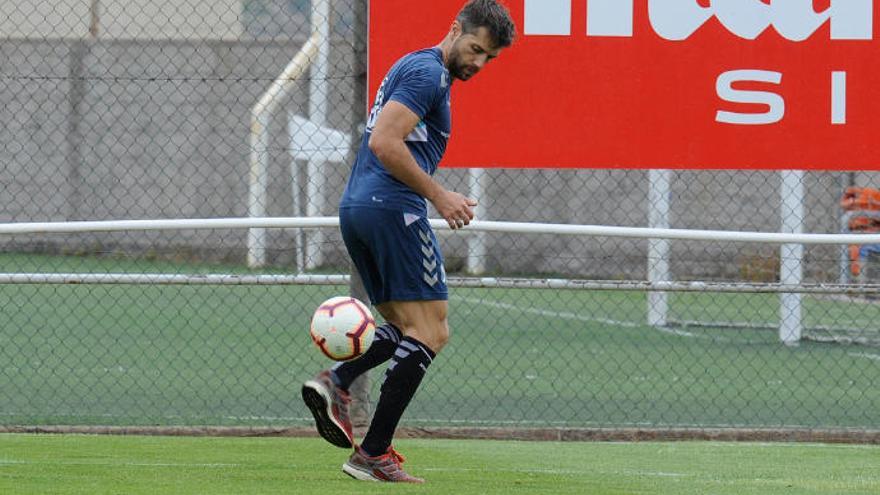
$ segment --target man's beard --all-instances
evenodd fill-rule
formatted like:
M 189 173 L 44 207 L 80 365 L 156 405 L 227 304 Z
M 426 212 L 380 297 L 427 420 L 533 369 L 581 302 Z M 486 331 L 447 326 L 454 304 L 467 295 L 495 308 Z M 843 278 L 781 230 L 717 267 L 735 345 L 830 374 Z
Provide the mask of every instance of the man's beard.
M 462 64 L 458 56 L 458 52 L 453 50 L 449 58 L 448 70 L 453 77 L 460 80 L 465 81 L 471 78 L 476 73 L 468 71 L 467 65 Z

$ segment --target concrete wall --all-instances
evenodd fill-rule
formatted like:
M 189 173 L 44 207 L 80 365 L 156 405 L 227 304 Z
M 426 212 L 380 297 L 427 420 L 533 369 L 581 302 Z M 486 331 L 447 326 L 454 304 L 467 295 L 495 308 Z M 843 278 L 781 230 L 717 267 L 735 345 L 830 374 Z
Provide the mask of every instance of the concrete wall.
M 99 5 L 97 27 L 98 36 L 102 38 L 119 39 L 170 39 L 174 40 L 189 39 L 238 40 L 244 31 L 242 20 L 242 0 L 100 0 Z
M 0 0 L 0 38 L 48 39 L 76 39 L 89 38 L 118 39 L 158 39 L 175 40 L 192 39 L 235 40 L 241 38 L 244 29 L 242 12 L 248 0 L 131 0 L 63 0 L 58 2 L 43 0 Z
M 92 0 L 65 0 L 58 2 L 51 2 L 44 0 L 0 0 L 0 38 L 29 38 L 33 39 L 82 38 L 89 36 L 89 29 L 91 21 L 91 8 Z
M 0 221 L 35 221 L 137 218 L 224 217 L 246 215 L 250 148 L 249 137 L 251 109 L 301 46 L 298 42 L 142 41 L 66 40 L 39 41 L 20 40 L 0 43 L 0 52 L 8 62 L 0 67 L 0 156 Z M 289 110 L 308 115 L 307 80 L 302 81 L 282 104 L 271 125 L 270 174 L 275 179 L 270 186 L 268 212 L 273 215 L 291 215 L 287 120 Z M 194 232 L 109 235 L 100 240 L 105 245 L 148 245 L 158 238 L 165 243 L 240 253 L 244 231 L 206 235 Z M 330 126 L 351 129 L 354 87 L 351 50 L 345 42 L 333 49 Z M 0 240 L 7 244 L 21 245 L 37 241 L 21 238 Z

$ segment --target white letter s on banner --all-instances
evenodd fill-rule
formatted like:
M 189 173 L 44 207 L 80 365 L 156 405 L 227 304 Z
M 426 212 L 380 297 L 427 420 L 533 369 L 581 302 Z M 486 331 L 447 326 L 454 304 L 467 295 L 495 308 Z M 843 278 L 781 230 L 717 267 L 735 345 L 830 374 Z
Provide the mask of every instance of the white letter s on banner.
M 785 102 L 782 96 L 772 92 L 745 90 L 738 90 L 731 88 L 734 82 L 747 81 L 780 84 L 782 79 L 782 73 L 778 72 L 758 70 L 736 70 L 723 73 L 718 77 L 716 84 L 716 90 L 719 97 L 726 101 L 734 103 L 761 104 L 769 106 L 768 111 L 763 113 L 742 113 L 722 111 L 718 111 L 716 115 L 716 122 L 739 125 L 764 125 L 776 123 L 783 119 L 785 112 Z

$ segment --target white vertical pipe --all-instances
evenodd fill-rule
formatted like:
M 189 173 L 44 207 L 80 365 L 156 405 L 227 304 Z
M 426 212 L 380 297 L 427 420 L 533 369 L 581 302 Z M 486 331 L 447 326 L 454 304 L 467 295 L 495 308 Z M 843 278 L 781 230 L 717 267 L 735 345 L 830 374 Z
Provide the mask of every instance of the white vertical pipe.
M 486 267 L 485 262 L 487 254 L 487 241 L 485 232 L 473 232 L 468 239 L 467 271 L 471 274 L 479 275 L 485 273 Z M 474 209 L 475 213 L 475 219 L 480 220 L 488 220 L 487 215 L 487 208 L 483 192 L 485 183 L 486 171 L 482 168 L 472 168 L 468 170 L 469 188 L 469 196 L 479 202 Z
M 250 144 L 251 148 L 250 157 L 248 212 L 249 218 L 256 218 L 265 217 L 266 205 L 268 149 L 268 135 L 267 131 L 269 114 L 261 108 L 255 108 L 252 117 L 250 135 Z M 266 228 L 251 228 L 248 232 L 248 243 L 247 264 L 251 267 L 260 267 L 266 264 Z
M 324 126 L 327 120 L 329 84 L 328 84 L 330 40 L 330 25 L 331 5 L 330 0 L 313 0 L 311 18 L 313 33 L 317 34 L 320 40 L 316 56 L 311 66 L 309 102 L 310 106 L 310 121 L 319 126 Z M 327 162 L 315 158 L 307 161 L 306 186 L 306 217 L 316 217 L 322 215 L 326 201 L 324 189 Z M 303 265 L 306 269 L 314 269 L 323 263 L 323 247 L 325 235 L 323 230 L 318 229 L 309 233 L 308 240 L 304 231 L 300 231 L 299 246 L 304 246 Z M 294 206 L 295 215 L 299 210 L 297 202 Z
M 294 157 L 292 157 L 290 163 L 290 172 L 292 180 L 291 189 L 291 199 L 292 209 L 294 216 L 300 216 L 299 213 L 301 210 L 301 193 L 299 185 L 299 167 Z M 294 255 L 294 273 L 301 273 L 306 265 L 306 253 L 303 247 L 306 239 L 305 234 L 303 229 L 299 229 L 296 234 L 296 240 L 297 246 Z
M 804 214 L 804 171 L 781 171 L 781 232 L 798 234 L 803 232 Z M 786 345 L 797 345 L 801 338 L 803 326 L 802 317 L 802 294 L 796 293 L 781 293 L 780 298 L 780 318 L 779 339 Z M 780 283 L 794 285 L 801 284 L 803 277 L 803 266 L 804 248 L 803 244 L 783 244 L 780 248 L 781 261 L 780 268 Z
M 660 170 L 650 169 L 649 174 L 649 227 L 654 228 L 668 229 L 670 225 L 671 170 Z M 650 239 L 648 255 L 648 277 L 650 282 L 671 281 L 669 262 L 670 243 L 668 239 Z M 668 293 L 661 291 L 649 291 L 647 297 L 647 306 L 648 324 L 652 326 L 666 326 L 668 315 Z
M 269 87 L 252 110 L 250 133 L 250 146 L 248 215 L 251 219 L 265 217 L 266 205 L 266 191 L 268 183 L 268 124 L 277 104 L 290 90 L 297 80 L 305 71 L 316 54 L 319 42 L 314 32 L 282 73 Z M 247 262 L 250 267 L 264 266 L 266 259 L 265 228 L 251 228 L 248 234 L 248 249 Z

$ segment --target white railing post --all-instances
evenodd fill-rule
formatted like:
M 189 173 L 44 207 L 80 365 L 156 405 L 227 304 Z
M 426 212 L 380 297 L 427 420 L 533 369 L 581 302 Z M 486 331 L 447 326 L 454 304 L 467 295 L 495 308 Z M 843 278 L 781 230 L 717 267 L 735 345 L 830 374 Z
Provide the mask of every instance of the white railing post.
M 670 170 L 660 170 L 650 169 L 649 174 L 649 202 L 648 206 L 649 228 L 668 229 L 670 224 L 670 199 L 671 191 Z M 648 282 L 665 282 L 670 281 L 669 257 L 670 243 L 668 239 L 649 239 L 648 264 Z M 648 292 L 647 299 L 647 323 L 652 326 L 666 326 L 668 315 L 668 293 L 660 291 Z
M 781 233 L 799 234 L 803 232 L 804 210 L 804 171 L 781 171 Z M 780 318 L 779 337 L 782 342 L 788 345 L 797 345 L 801 338 L 803 328 L 802 313 L 802 293 L 781 293 L 780 298 Z M 787 285 L 798 285 L 802 283 L 803 275 L 803 264 L 804 248 L 803 244 L 787 243 L 780 246 L 780 283 Z
M 485 273 L 486 269 L 487 244 L 486 233 L 477 231 L 470 234 L 468 241 L 467 272 L 471 274 L 477 275 Z M 475 219 L 480 220 L 486 220 L 487 212 L 487 205 L 483 198 L 486 172 L 484 168 L 473 168 L 468 170 L 469 186 L 469 196 L 479 202 L 474 209 L 475 213 Z

